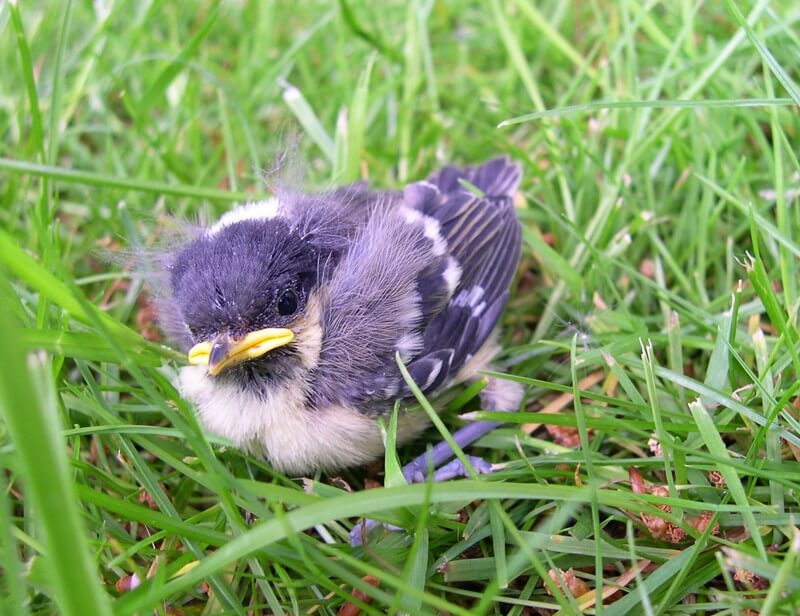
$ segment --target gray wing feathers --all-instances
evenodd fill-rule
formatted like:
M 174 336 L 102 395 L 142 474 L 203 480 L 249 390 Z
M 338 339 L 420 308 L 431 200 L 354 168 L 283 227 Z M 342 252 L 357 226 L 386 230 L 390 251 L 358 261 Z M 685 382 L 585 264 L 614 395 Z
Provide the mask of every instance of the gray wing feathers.
M 452 166 L 446 166 L 433 174 L 428 178 L 428 182 L 438 187 L 441 192 L 445 194 L 458 192 L 465 189 L 459 180 L 465 180 L 477 188 L 486 196 L 492 197 L 501 196 L 512 196 L 520 181 L 520 168 L 506 157 L 498 157 L 476 167 L 470 167 L 460 168 Z
M 417 288 L 417 276 L 430 262 L 428 242 L 420 229 L 406 223 L 396 209 L 377 209 L 353 241 L 349 250 L 339 263 L 328 285 L 322 316 L 323 335 L 315 389 L 318 396 L 326 400 L 336 399 L 343 389 L 369 380 L 368 376 L 381 374 L 389 358 L 393 358 L 399 341 L 403 335 L 420 328 L 422 316 Z
M 505 303 L 520 254 L 520 230 L 510 198 L 521 177 L 518 166 L 500 157 L 475 168 L 444 167 L 425 181 L 406 186 L 401 204 L 436 222 L 434 226 L 446 245 L 446 254 L 437 254 L 428 227 L 410 225 L 398 207 L 376 209 L 333 275 L 323 321 L 324 334 L 316 388 L 324 400 L 340 399 L 374 401 L 377 413 L 383 401 L 410 395 L 395 363 L 395 353 L 405 340 L 403 356 L 412 378 L 427 394 L 447 384 L 492 334 Z M 484 194 L 477 198 L 458 180 L 464 179 Z M 457 263 L 457 284 L 453 287 L 453 262 Z
M 441 228 L 448 245 L 448 252 L 458 260 L 462 271 L 460 282 L 450 302 L 431 322 L 425 330 L 423 354 L 438 348 L 453 348 L 454 354 L 451 370 L 454 375 L 463 365 L 486 341 L 494 328 L 507 299 L 509 287 L 519 261 L 521 234 L 510 196 L 502 191 L 514 190 L 519 180 L 519 168 L 505 159 L 495 159 L 476 169 L 472 168 L 459 173 L 458 168 L 448 167 L 430 177 L 429 182 L 440 190 L 439 207 L 430 209 L 431 215 L 441 220 Z M 472 196 L 458 181 L 459 177 L 466 178 L 487 195 L 480 198 Z M 443 193 L 449 187 L 454 193 Z

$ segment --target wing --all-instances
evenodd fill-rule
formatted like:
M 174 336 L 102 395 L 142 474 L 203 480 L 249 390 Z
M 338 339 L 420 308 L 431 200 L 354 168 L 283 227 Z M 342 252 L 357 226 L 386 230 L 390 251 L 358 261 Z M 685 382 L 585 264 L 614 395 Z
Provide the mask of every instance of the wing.
M 429 178 L 429 182 L 435 189 L 417 207 L 440 222 L 442 234 L 448 245 L 448 252 L 460 266 L 461 276 L 452 298 L 442 310 L 432 318 L 425 328 L 422 355 L 452 348 L 453 356 L 445 377 L 440 375 L 433 388 L 452 378 L 481 347 L 494 329 L 508 298 L 508 289 L 519 262 L 521 233 L 515 214 L 511 197 L 519 181 L 519 168 L 506 159 L 498 158 L 479 167 L 462 170 L 452 167 L 446 167 Z M 474 195 L 460 183 L 462 178 L 484 194 L 479 197 Z
M 322 350 L 315 383 L 320 402 L 338 400 L 357 400 L 381 413 L 389 400 L 410 395 L 395 362 L 395 353 L 399 351 L 415 381 L 427 394 L 447 384 L 488 339 L 507 300 L 508 288 L 519 260 L 520 234 L 510 197 L 519 181 L 519 168 L 505 159 L 496 159 L 476 168 L 445 167 L 425 181 L 409 185 L 393 205 L 374 213 L 339 266 L 329 288 L 330 295 L 324 313 Z M 461 178 L 484 194 L 477 197 L 460 183 Z

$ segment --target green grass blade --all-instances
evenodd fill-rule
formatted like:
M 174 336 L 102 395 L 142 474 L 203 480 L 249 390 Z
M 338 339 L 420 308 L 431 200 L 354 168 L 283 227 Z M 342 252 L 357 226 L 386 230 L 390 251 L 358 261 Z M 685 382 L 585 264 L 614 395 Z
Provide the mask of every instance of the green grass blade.
M 4 341 L 4 351 L 0 356 L 0 408 L 10 434 L 15 443 L 29 505 L 36 514 L 37 523 L 44 539 L 49 577 L 61 613 L 66 615 L 111 614 L 109 599 L 98 582 L 96 568 L 90 556 L 85 528 L 76 505 L 75 488 L 69 475 L 64 443 L 59 434 L 55 395 L 47 365 L 39 356 L 27 356 L 7 312 L 3 312 L 0 316 L 0 328 Z M 3 305 L 10 305 L 6 283 L 2 280 Z
M 4 158 L 0 158 L 0 170 L 26 175 L 32 175 L 38 177 L 55 179 L 63 182 L 80 184 L 91 186 L 126 190 L 228 202 L 245 201 L 259 197 L 252 194 L 207 188 L 201 186 L 175 185 L 163 182 L 138 179 L 132 179 L 117 177 L 105 174 L 82 171 Z
M 62 68 L 73 11 L 73 0 L 68 0 L 63 3 L 63 15 L 58 34 L 56 50 L 52 64 L 52 90 L 47 142 L 47 149 L 45 162 L 52 165 L 57 159 L 61 128 L 59 124 L 59 112 L 61 108 L 61 102 L 64 78 L 64 72 Z M 50 219 L 48 218 L 42 218 L 42 221 Z
M 318 147 L 327 160 L 332 164 L 335 159 L 335 146 L 334 141 L 326 131 L 316 113 L 298 88 L 290 84 L 286 84 L 283 93 L 283 99 L 309 137 Z
M 15 31 L 21 68 L 23 73 L 31 118 L 31 131 L 30 140 L 41 161 L 45 160 L 46 155 L 44 147 L 43 126 L 34 76 L 30 50 L 19 11 L 17 2 L 12 1 L 7 3 L 8 8 Z
M 105 342 L 101 337 L 87 333 L 76 333 L 58 330 L 40 330 L 26 329 L 19 331 L 20 341 L 26 351 L 43 350 L 51 354 L 100 362 L 113 362 L 119 359 L 117 355 Z M 156 367 L 163 363 L 163 357 L 143 347 L 132 346 L 128 350 L 138 365 Z
M 106 314 L 93 307 L 87 308 L 86 304 L 75 297 L 69 288 L 54 275 L 46 270 L 18 247 L 7 233 L 0 230 L 0 263 L 34 289 L 65 310 L 75 319 L 90 326 L 96 318 L 118 339 L 130 345 L 135 352 L 139 352 L 145 346 L 161 352 L 166 357 L 176 359 L 182 356 L 169 349 L 149 343 L 138 334 Z
M 347 151 L 345 168 L 343 177 L 336 180 L 347 183 L 353 182 L 359 179 L 361 175 L 361 162 L 363 154 L 363 147 L 367 118 L 367 110 L 369 99 L 370 78 L 373 70 L 374 60 L 374 55 L 368 62 L 361 74 L 357 83 L 350 109 L 347 128 Z
M 498 124 L 498 128 L 506 127 L 547 118 L 562 118 L 577 114 L 597 113 L 604 110 L 667 109 L 716 109 L 795 106 L 800 104 L 789 98 L 754 98 L 752 99 L 706 99 L 692 100 L 668 99 L 629 101 L 598 101 L 538 111 L 507 119 Z
M 750 503 L 740 479 L 736 472 L 728 464 L 721 464 L 718 469 L 725 479 L 726 485 L 734 500 L 740 508 L 743 519 L 752 539 L 762 558 L 766 557 L 765 547 L 761 538 L 760 531 L 750 507 Z M 703 439 L 709 452 L 716 457 L 723 460 L 729 458 L 729 454 L 721 437 L 715 426 L 712 418 L 702 403 L 698 399 L 690 404 L 690 409 Z
M 6 479 L 4 475 L 0 480 L 0 565 L 4 573 L 0 582 L 0 611 L 11 616 L 26 616 L 30 613 L 24 597 L 22 567 L 19 561 L 20 547 L 14 533 L 16 527 L 12 523 L 11 516 L 12 514 Z
M 286 538 L 287 534 L 299 532 L 330 520 L 363 516 L 404 506 L 422 505 L 429 499 L 430 503 L 470 502 L 476 499 L 545 499 L 588 503 L 595 493 L 600 506 L 622 506 L 635 513 L 641 511 L 659 511 L 649 506 L 632 502 L 623 494 L 616 491 L 600 489 L 595 491 L 584 488 L 550 485 L 495 483 L 476 479 L 432 484 L 419 484 L 389 488 L 379 488 L 320 500 L 288 512 L 283 519 L 266 521 L 234 538 L 183 575 L 158 586 L 148 583 L 119 599 L 115 606 L 115 613 L 120 616 L 142 610 L 181 590 L 191 587 L 205 579 L 209 574 L 276 542 Z M 669 503 L 669 499 L 639 495 L 638 500 Z
M 800 90 L 788 74 L 767 47 L 762 39 L 755 32 L 743 15 L 736 4 L 733 0 L 725 0 L 728 9 L 733 14 L 736 21 L 739 25 L 746 33 L 752 44 L 755 46 L 762 58 L 776 78 L 783 86 L 796 105 L 800 105 Z
M 206 13 L 201 25 L 171 61 L 156 76 L 142 98 L 137 104 L 137 112 L 140 116 L 144 116 L 159 98 L 163 97 L 170 84 L 181 72 L 186 64 L 195 53 L 202 42 L 207 38 L 217 19 L 221 2 L 217 0 L 204 9 Z

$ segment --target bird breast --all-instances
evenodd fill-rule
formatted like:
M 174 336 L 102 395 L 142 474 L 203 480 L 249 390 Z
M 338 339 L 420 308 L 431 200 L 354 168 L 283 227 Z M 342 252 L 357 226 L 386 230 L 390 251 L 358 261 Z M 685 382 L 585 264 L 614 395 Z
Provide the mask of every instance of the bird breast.
M 180 386 L 182 395 L 195 403 L 200 421 L 209 432 L 231 440 L 236 447 L 255 455 L 264 455 L 275 468 L 291 475 L 301 475 L 313 472 L 318 469 L 330 471 L 366 463 L 382 455 L 384 445 L 376 420 L 344 406 L 334 405 L 319 409 L 310 408 L 306 405 L 304 383 L 288 381 L 263 396 L 242 389 L 235 383 L 219 382 L 208 376 L 204 366 L 189 366 L 181 369 Z M 398 441 L 405 442 L 418 434 L 427 426 L 427 418 L 424 412 L 402 413 L 398 428 Z

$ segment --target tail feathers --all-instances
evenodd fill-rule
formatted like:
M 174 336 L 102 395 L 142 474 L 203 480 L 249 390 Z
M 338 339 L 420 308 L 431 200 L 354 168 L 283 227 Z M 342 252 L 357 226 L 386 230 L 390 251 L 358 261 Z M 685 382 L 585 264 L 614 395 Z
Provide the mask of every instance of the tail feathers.
M 491 197 L 512 196 L 519 184 L 521 173 L 519 166 L 505 157 L 498 157 L 476 167 L 459 168 L 454 166 L 446 166 L 433 174 L 428 178 L 429 182 L 437 186 L 442 193 L 446 194 L 465 190 L 459 180 L 464 180 L 478 189 L 486 196 Z
M 491 160 L 478 167 L 469 181 L 482 191 L 487 196 L 493 197 L 506 196 L 512 196 L 518 187 L 521 175 L 520 167 L 505 157 L 500 157 Z

